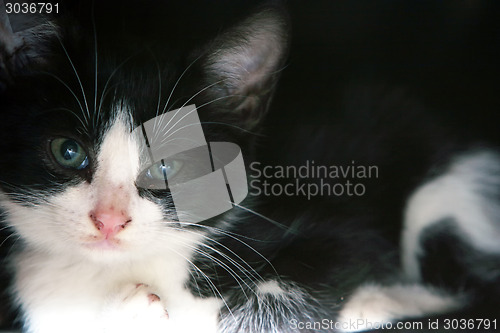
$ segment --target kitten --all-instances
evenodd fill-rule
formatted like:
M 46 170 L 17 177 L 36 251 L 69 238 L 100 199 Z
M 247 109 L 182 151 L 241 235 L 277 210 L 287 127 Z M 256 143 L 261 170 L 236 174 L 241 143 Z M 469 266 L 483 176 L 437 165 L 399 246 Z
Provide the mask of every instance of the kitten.
M 275 3 L 257 5 L 234 1 L 218 6 L 206 3 L 165 4 L 151 1 L 132 3 L 60 1 L 61 14 L 46 16 L 2 17 L 0 46 L 1 134 L 0 206 L 8 233 L 10 268 L 13 273 L 11 293 L 25 332 L 299 332 L 356 331 L 373 328 L 368 323 L 391 323 L 407 319 L 444 315 L 467 316 L 496 306 L 499 254 L 498 236 L 500 155 L 494 148 L 475 147 L 458 140 L 407 95 L 380 86 L 355 82 L 349 85 L 347 102 L 334 113 L 320 112 L 300 117 L 321 104 L 307 95 L 293 94 L 286 68 L 288 50 L 292 59 L 297 46 L 290 44 L 290 18 L 282 6 Z M 167 182 L 170 186 L 193 168 L 193 161 L 183 155 L 169 162 L 150 163 L 147 146 L 141 140 L 147 121 L 194 104 L 207 142 L 231 142 L 240 146 L 249 180 L 261 179 L 250 173 L 279 165 L 299 168 L 307 161 L 315 161 L 315 165 L 376 165 L 381 174 L 366 180 L 366 194 L 312 197 L 251 195 L 228 211 L 195 223 L 186 218 L 187 212 L 177 211 L 173 190 L 148 185 Z M 168 139 L 165 149 L 178 149 L 167 134 L 183 130 L 178 121 L 158 122 L 153 135 Z M 284 76 L 283 89 L 276 87 L 282 71 Z M 305 183 L 318 181 L 305 176 L 298 180 Z M 285 185 L 287 180 L 273 179 L 274 184 Z M 336 179 L 324 180 L 333 187 Z

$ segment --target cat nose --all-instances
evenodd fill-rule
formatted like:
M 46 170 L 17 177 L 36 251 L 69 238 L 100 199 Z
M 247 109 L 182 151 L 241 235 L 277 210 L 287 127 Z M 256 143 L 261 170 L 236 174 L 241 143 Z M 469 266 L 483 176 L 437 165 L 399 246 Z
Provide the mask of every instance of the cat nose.
M 94 210 L 89 213 L 89 217 L 93 222 L 95 226 L 107 239 L 113 236 L 119 232 L 127 226 L 132 220 L 130 216 L 122 211 L 117 211 L 109 209 L 105 210 L 99 210 Z

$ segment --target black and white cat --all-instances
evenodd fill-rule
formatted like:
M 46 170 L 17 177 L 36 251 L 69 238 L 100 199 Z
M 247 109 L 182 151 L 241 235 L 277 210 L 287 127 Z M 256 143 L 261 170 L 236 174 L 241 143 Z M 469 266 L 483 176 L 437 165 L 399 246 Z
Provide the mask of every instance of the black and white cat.
M 370 323 L 389 323 L 447 315 L 457 318 L 488 316 L 492 326 L 499 307 L 500 255 L 500 154 L 497 149 L 498 134 L 464 135 L 460 121 L 453 128 L 399 90 L 361 80 L 349 81 L 344 100 L 334 98 L 333 67 L 313 47 L 298 54 L 310 54 L 309 67 L 297 68 L 293 54 L 311 41 L 293 42 L 290 26 L 292 18 L 279 3 L 250 4 L 240 1 L 179 3 L 151 1 L 135 2 L 59 1 L 59 13 L 45 16 L 1 14 L 0 31 L 0 204 L 6 235 L 2 244 L 8 254 L 7 273 L 12 275 L 10 294 L 24 330 L 31 333 L 86 332 L 309 332 L 358 331 L 373 328 Z M 139 177 L 162 179 L 168 171 L 171 180 L 189 167 L 189 160 L 151 165 L 144 173 L 144 150 L 133 131 L 158 115 L 191 104 L 196 105 L 207 141 L 228 141 L 240 145 L 249 176 L 256 166 L 302 166 L 306 160 L 319 165 L 376 165 L 380 174 L 366 182 L 366 193 L 359 196 L 271 196 L 251 194 L 227 213 L 196 223 L 183 221 L 175 210 L 170 191 L 137 186 Z M 156 127 L 162 131 L 176 131 L 175 123 Z M 309 4 L 291 3 L 291 9 Z M 329 36 L 314 36 L 322 40 L 332 40 Z

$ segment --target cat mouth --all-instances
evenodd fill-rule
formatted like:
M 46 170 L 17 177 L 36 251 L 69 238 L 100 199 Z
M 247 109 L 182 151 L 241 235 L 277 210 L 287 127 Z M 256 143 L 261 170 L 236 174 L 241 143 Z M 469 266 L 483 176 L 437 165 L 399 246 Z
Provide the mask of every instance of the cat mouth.
M 114 250 L 119 250 L 121 246 L 120 245 L 120 241 L 117 239 L 113 238 L 110 238 L 106 239 L 99 239 L 89 242 L 87 242 L 83 245 L 87 248 L 93 250 L 103 250 L 107 251 Z

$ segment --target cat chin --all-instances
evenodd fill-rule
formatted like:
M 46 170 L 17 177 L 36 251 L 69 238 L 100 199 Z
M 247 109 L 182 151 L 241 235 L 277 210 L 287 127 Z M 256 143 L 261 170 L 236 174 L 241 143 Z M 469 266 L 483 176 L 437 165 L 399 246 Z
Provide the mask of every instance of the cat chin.
M 90 250 L 79 252 L 79 256 L 85 261 L 91 264 L 123 263 L 123 262 L 139 260 L 141 257 L 128 252 L 116 250 L 102 249 L 92 249 Z
M 67 252 L 70 255 L 79 257 L 79 261 L 84 261 L 90 264 L 95 263 L 95 264 L 110 263 L 114 263 L 112 264 L 127 262 L 140 260 L 144 260 L 144 258 L 148 258 L 148 253 L 145 251 L 141 251 L 137 249 L 133 249 L 105 242 L 100 242 L 93 244 L 86 244 L 80 247 L 76 252 Z

